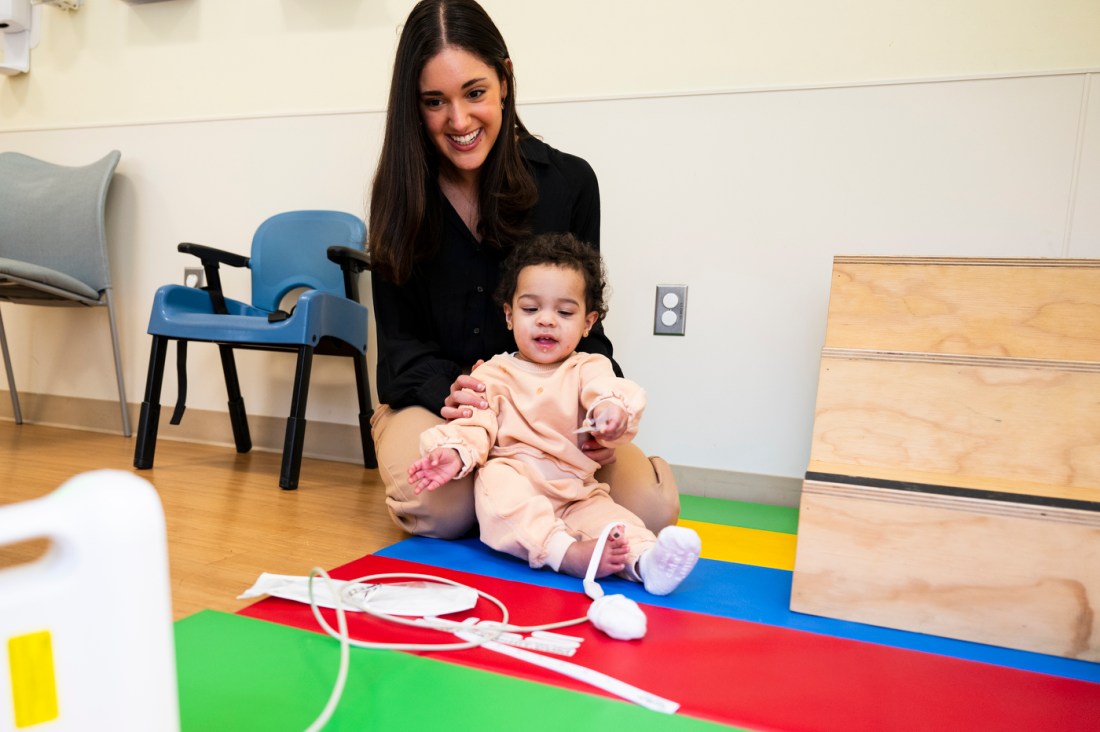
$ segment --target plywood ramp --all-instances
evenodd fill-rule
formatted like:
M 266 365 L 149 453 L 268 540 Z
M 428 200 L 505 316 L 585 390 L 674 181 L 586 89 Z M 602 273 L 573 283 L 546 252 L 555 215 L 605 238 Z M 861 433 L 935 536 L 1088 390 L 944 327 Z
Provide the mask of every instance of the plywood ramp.
M 826 348 L 837 348 L 1051 360 L 1100 362 L 1100 260 L 1046 259 L 838 257 L 834 259 Z
M 1100 662 L 1100 357 L 1100 260 L 836 257 L 826 339 L 822 354 L 810 461 L 802 498 L 791 608 L 797 611 Z
M 874 487 L 844 485 L 807 480 L 800 514 L 799 547 L 791 609 L 820 615 L 1085 660 L 1100 661 L 1100 515 L 1095 511 Z
M 964 361 L 864 358 L 827 352 L 821 359 L 810 471 L 861 474 L 866 467 L 937 474 L 940 482 L 967 486 L 980 479 L 1001 479 L 1000 489 L 1044 494 L 1100 502 L 1100 363 L 1094 369 L 1078 371 L 1055 365 L 982 364 Z M 1012 487 L 1017 480 L 1027 484 L 1022 490 Z

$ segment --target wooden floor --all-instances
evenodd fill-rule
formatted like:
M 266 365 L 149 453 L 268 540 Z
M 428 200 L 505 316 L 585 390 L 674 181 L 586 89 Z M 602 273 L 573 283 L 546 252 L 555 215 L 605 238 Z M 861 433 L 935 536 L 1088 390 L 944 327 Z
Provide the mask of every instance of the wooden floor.
M 136 472 L 132 466 L 135 440 L 116 435 L 1 421 L 0 426 L 0 506 L 46 495 L 74 475 L 91 470 L 109 468 L 135 472 L 155 485 L 163 505 L 167 523 L 173 608 L 176 620 L 205 608 L 234 612 L 250 602 L 235 599 L 264 572 L 305 576 L 314 565 L 330 569 L 394 543 L 407 536 L 388 518 L 378 473 L 356 464 L 304 459 L 297 491 L 282 491 L 278 486 L 280 455 L 255 451 L 240 456 L 233 448 L 159 440 L 154 469 Z M 0 547 L 0 569 L 25 561 L 46 550 L 47 542 L 38 541 Z

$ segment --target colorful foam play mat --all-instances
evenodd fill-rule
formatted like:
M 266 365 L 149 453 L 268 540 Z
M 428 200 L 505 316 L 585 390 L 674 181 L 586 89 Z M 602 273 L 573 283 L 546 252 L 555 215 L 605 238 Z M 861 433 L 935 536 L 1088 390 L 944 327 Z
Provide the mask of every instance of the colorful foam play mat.
M 569 654 L 541 653 L 533 633 L 523 653 L 538 653 L 581 669 L 579 676 L 486 647 L 454 651 L 405 651 L 351 648 L 345 684 L 327 730 L 637 730 L 1060 730 L 1100 730 L 1100 664 L 930 636 L 790 612 L 789 605 L 797 526 L 797 509 L 684 496 L 681 523 L 696 530 L 703 539 L 703 554 L 693 574 L 670 596 L 650 596 L 639 585 L 614 577 L 599 581 L 607 594 L 620 593 L 638 602 L 647 617 L 647 632 L 641 640 L 616 641 L 587 623 L 552 632 L 573 638 Z M 234 615 L 206 610 L 175 623 L 182 730 L 300 730 L 308 728 L 330 697 L 340 664 L 340 642 L 321 630 L 309 605 L 269 596 Z M 524 562 L 490 550 L 474 538 L 452 541 L 410 538 L 329 572 L 335 580 L 385 573 L 422 574 L 446 578 L 489 594 L 506 604 L 512 623 L 530 625 L 583 616 L 590 604 L 577 578 L 529 568 Z M 388 622 L 362 613 L 347 613 L 350 637 L 379 642 L 438 643 L 453 635 Z M 499 619 L 499 609 L 482 597 L 473 609 L 454 618 Z M 616 682 L 659 703 L 648 705 L 627 700 Z M 590 682 L 592 675 L 613 681 L 610 691 Z M 320 610 L 331 626 L 338 626 L 334 610 Z

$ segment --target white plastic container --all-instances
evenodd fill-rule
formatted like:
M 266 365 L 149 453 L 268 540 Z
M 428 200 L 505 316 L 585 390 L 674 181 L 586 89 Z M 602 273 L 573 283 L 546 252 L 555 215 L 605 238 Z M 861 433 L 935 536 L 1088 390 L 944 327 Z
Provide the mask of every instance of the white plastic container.
M 40 731 L 69 730 L 179 730 L 179 715 L 165 525 L 160 500 L 151 484 L 128 472 L 103 470 L 77 475 L 48 496 L 0 508 L 0 546 L 46 537 L 51 546 L 39 559 L 0 571 L 0 730 Z

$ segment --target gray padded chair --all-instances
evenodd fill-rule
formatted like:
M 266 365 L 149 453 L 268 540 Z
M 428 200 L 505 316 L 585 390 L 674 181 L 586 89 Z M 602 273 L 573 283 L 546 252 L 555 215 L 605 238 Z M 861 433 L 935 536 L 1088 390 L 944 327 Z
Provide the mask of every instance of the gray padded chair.
M 105 231 L 105 204 L 108 188 L 121 155 L 118 151 L 113 151 L 90 165 L 76 167 L 60 166 L 17 153 L 0 153 L 0 301 L 31 305 L 107 307 L 113 347 L 123 433 L 127 438 L 131 435 L 110 276 Z M 16 424 L 22 424 L 22 418 L 3 322 L 0 317 L 0 340 Z

